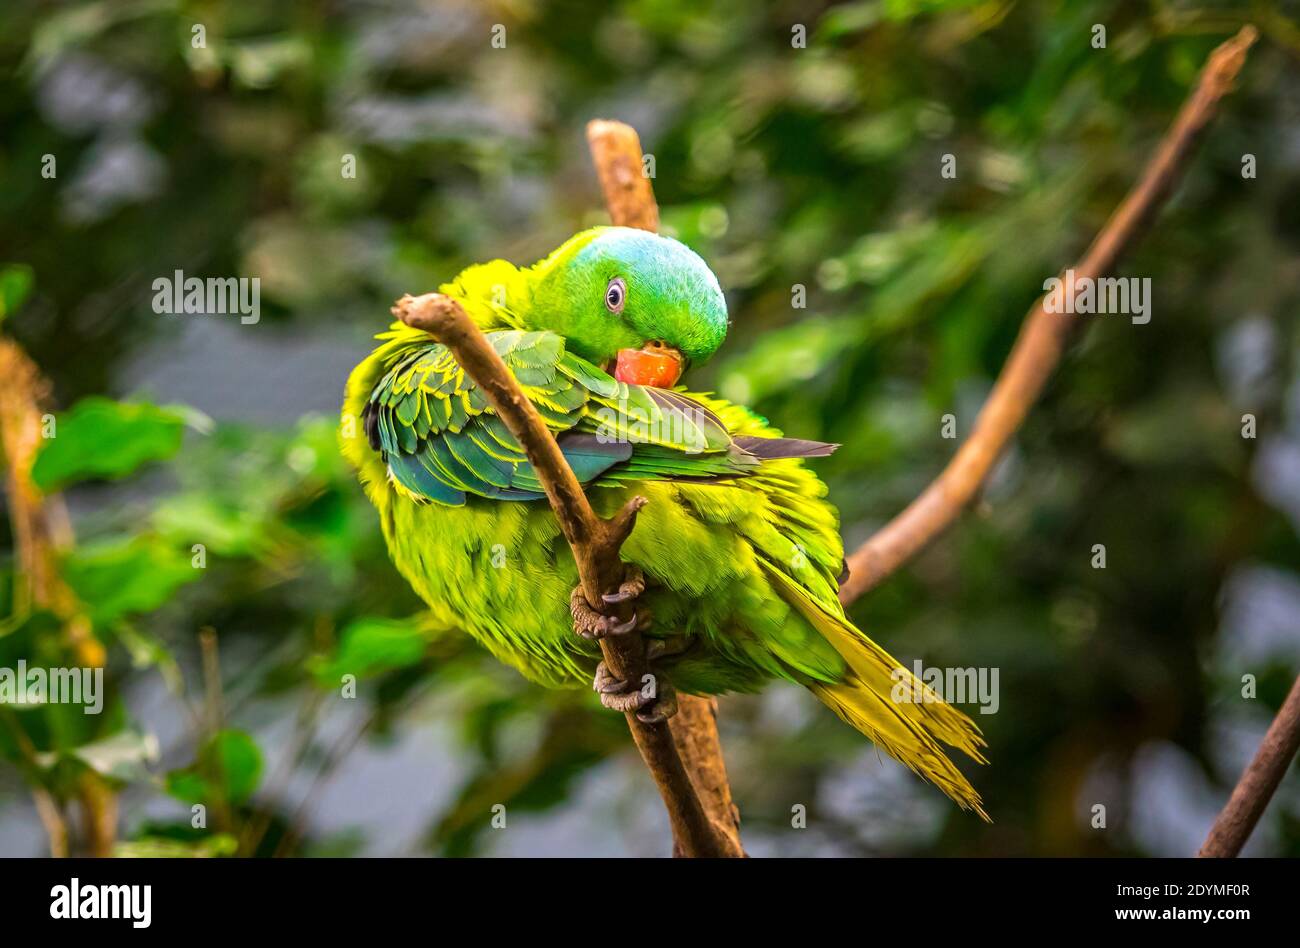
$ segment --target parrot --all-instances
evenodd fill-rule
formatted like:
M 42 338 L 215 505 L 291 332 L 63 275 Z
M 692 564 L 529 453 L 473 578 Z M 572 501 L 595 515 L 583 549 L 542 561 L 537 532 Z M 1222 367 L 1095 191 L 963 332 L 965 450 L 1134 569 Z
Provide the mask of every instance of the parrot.
M 533 467 L 483 391 L 431 334 L 398 321 L 376 336 L 377 345 L 347 379 L 339 431 L 340 448 L 376 510 L 394 566 L 442 624 L 464 629 L 497 658 L 542 687 L 593 686 L 606 706 L 658 722 L 675 711 L 677 691 L 702 696 L 755 692 L 774 679 L 801 684 L 846 723 L 965 808 L 988 820 L 978 793 L 947 755 L 945 744 L 984 764 L 982 733 L 970 718 L 941 698 L 848 620 L 836 593 L 846 574 L 838 513 L 807 460 L 828 455 L 837 446 L 788 437 L 746 407 L 679 384 L 683 371 L 706 362 L 722 346 L 731 321 L 719 280 L 698 253 L 671 237 L 621 226 L 598 226 L 578 233 L 532 267 L 501 260 L 470 266 L 438 290 L 460 303 L 508 368 L 554 438 L 597 514 L 610 517 L 638 496 L 646 501 L 620 551 L 629 579 L 605 600 L 636 604 L 631 620 L 609 620 L 585 598 L 572 554 Z M 657 685 L 650 690 L 614 678 L 602 663 L 599 638 L 640 628 Z

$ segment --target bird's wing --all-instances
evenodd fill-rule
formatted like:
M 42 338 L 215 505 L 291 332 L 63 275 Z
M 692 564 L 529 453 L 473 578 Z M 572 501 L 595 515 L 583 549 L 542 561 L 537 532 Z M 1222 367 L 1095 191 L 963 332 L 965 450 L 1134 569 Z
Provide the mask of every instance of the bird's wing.
M 812 470 L 796 459 L 830 452 L 812 447 L 822 443 L 784 438 L 762 418 L 748 409 L 710 395 L 695 395 L 732 433 L 733 441 L 767 460 L 748 477 L 718 484 L 719 489 L 707 490 L 683 482 L 677 494 L 696 516 L 710 525 L 724 526 L 750 543 L 757 559 L 764 561 L 832 612 L 838 610 L 838 580 L 845 568 L 837 511 L 825 500 L 827 488 Z
M 622 383 L 567 349 L 563 337 L 549 332 L 501 330 L 484 333 L 557 440 L 562 452 L 581 483 L 736 476 L 758 468 L 767 456 L 829 450 L 829 446 L 801 442 L 754 444 L 732 438 L 725 425 L 708 407 L 680 393 Z M 518 444 L 474 380 L 465 373 L 445 346 L 398 325 L 387 335 L 389 368 L 372 391 L 362 420 L 373 448 L 382 452 L 394 482 L 415 498 L 459 507 L 469 495 L 504 500 L 533 500 L 543 496 L 540 481 Z

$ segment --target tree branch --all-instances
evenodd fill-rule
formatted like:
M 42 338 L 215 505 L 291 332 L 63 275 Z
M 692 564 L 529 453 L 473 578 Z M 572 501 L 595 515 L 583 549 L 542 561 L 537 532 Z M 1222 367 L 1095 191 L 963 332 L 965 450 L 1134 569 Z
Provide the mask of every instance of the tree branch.
M 73 541 L 60 496 L 44 496 L 30 475 L 42 438 L 42 405 L 48 397 L 49 385 L 35 364 L 15 341 L 0 337 L 0 436 L 0 451 L 6 464 L 8 504 L 18 566 L 13 599 L 16 616 L 34 608 L 50 610 L 61 621 L 64 643 L 76 662 L 86 667 L 103 667 L 106 657 L 104 646 L 94 637 L 90 620 L 60 571 L 61 553 Z M 78 779 L 78 792 L 84 813 L 85 844 L 91 856 L 110 856 L 116 834 L 117 812 L 116 795 L 101 775 L 88 770 Z M 57 803 L 41 783 L 39 768 L 28 771 L 37 780 L 31 788 L 50 841 L 52 856 L 68 854 L 68 830 Z
M 849 577 L 840 590 L 841 603 L 848 604 L 889 577 L 954 522 L 975 495 L 1042 390 L 1079 321 L 1069 315 L 1048 313 L 1043 297 L 1030 312 L 968 439 L 964 442 L 941 474 L 911 504 L 848 557 Z M 1172 191 L 1221 100 L 1232 87 L 1258 34 L 1254 27 L 1248 26 L 1213 51 L 1190 98 L 1186 101 L 1139 180 L 1093 242 L 1082 260 L 1073 267 L 1075 278 L 1097 279 L 1108 274 L 1139 238 Z
M 612 222 L 616 225 L 657 232 L 659 227 L 659 213 L 650 178 L 645 175 L 643 154 L 636 130 L 622 122 L 598 119 L 588 122 L 586 133 L 593 160 Z
M 1232 858 L 1239 854 L 1285 774 L 1300 747 L 1300 679 L 1298 677 L 1250 763 L 1243 773 L 1224 808 L 1215 821 L 1197 857 Z
M 744 854 L 739 829 L 739 812 L 733 801 L 718 732 L 716 699 L 683 694 L 679 698 L 679 712 L 669 723 L 680 757 L 711 820 L 729 838 L 735 853 Z M 636 129 L 622 122 L 598 119 L 588 123 L 586 133 L 593 160 L 613 224 L 656 232 L 659 225 L 659 212 L 650 179 L 644 175 L 643 152 Z
M 459 303 L 439 293 L 400 299 L 393 311 L 406 324 L 429 332 L 452 351 L 461 368 L 479 385 L 532 464 L 572 551 L 586 598 L 592 604 L 603 603 L 602 595 L 615 592 L 626 577 L 619 550 L 634 526 L 637 513 L 647 501 L 636 496 L 607 521 L 597 516 L 553 437 L 507 367 Z M 646 724 L 629 712 L 626 717 L 634 739 L 664 799 L 672 827 L 675 854 L 686 856 L 726 856 L 735 854 L 725 834 L 712 824 L 684 768 L 667 723 Z M 639 683 L 647 672 L 642 637 L 634 631 L 601 639 L 601 647 L 609 672 L 622 680 Z M 610 610 L 621 621 L 630 618 L 632 605 L 622 602 Z

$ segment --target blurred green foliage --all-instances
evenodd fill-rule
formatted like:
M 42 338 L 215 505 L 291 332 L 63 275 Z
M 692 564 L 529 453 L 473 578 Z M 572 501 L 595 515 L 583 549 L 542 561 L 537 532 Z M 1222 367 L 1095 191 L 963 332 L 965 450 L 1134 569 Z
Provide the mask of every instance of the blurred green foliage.
M 107 707 L 94 719 L 69 706 L 0 707 L 0 822 L 32 819 L 26 791 L 40 785 L 71 807 L 82 767 L 122 790 L 121 854 L 665 852 L 666 827 L 620 722 L 583 693 L 545 694 L 499 666 L 455 630 L 432 628 L 387 559 L 373 514 L 337 455 L 332 417 L 344 376 L 284 356 L 323 338 L 342 339 L 359 360 L 397 295 L 431 289 L 468 263 L 499 257 L 528 263 L 603 215 L 581 132 L 590 117 L 632 122 L 652 156 L 664 225 L 715 266 L 734 314 L 729 343 L 693 382 L 754 406 L 791 434 L 843 443 L 820 467 L 853 545 L 903 507 L 953 454 L 940 426 L 950 412 L 964 438 L 1042 282 L 1076 259 L 1138 173 L 1214 45 L 1249 21 L 1264 37 L 1179 191 L 1121 274 L 1152 279 L 1153 321 L 1101 316 L 1066 359 L 973 513 L 907 570 L 854 606 L 854 619 L 907 663 L 1000 670 L 1000 710 L 982 717 L 992 764 L 972 775 L 996 822 L 989 828 L 955 811 L 792 688 L 722 703 L 723 737 L 748 847 L 756 854 L 1169 854 L 1192 851 L 1298 665 L 1300 388 L 1297 384 L 1299 27 L 1287 3 L 1198 0 L 858 0 L 849 3 L 652 0 L 249 4 L 176 0 L 6 4 L 0 15 L 0 318 L 51 379 L 60 412 L 34 472 L 41 487 L 66 492 L 79 540 L 62 567 L 96 636 L 109 646 Z M 229 409 L 236 393 L 215 388 L 196 410 L 156 406 L 138 378 L 182 355 L 186 319 L 151 312 L 152 281 L 180 269 L 188 275 L 260 278 L 263 320 L 219 335 L 282 354 L 286 368 L 254 380 L 260 402 L 315 405 L 303 418 L 253 424 Z M 0 665 L 67 662 L 60 618 L 15 606 L 16 563 L 5 560 Z M 1286 783 L 1259 834 L 1258 852 L 1300 855 L 1300 790 Z M 415 800 L 422 827 L 394 839 L 348 813 Z M 438 734 L 437 759 L 397 777 L 380 762 L 424 733 Z M 233 390 L 252 384 L 228 348 L 205 352 Z M 321 818 L 322 795 L 350 783 L 353 802 Z M 808 830 L 790 828 L 795 805 L 808 807 Z M 509 814 L 506 832 L 491 830 L 496 805 Z
M 58 490 L 76 481 L 94 477 L 112 479 L 129 474 L 146 461 L 167 459 L 181 448 L 184 424 L 184 414 L 146 404 L 123 404 L 101 397 L 89 397 L 81 401 L 55 425 L 46 436 L 32 469 L 33 480 L 40 490 L 47 493 Z M 57 424 L 62 424 L 61 438 Z

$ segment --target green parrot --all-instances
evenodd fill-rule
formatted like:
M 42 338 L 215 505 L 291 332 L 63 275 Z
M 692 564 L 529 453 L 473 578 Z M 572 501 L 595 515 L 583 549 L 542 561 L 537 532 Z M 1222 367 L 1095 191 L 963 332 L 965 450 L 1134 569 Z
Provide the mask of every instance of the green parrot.
M 673 710 L 673 687 L 698 696 L 755 691 L 774 678 L 797 682 L 889 754 L 986 819 L 979 796 L 941 747 L 949 744 L 982 763 L 980 731 L 967 716 L 944 702 L 848 620 L 836 595 L 845 565 L 836 509 L 826 500 L 826 487 L 801 459 L 828 454 L 834 446 L 787 438 L 746 408 L 675 385 L 683 369 L 712 357 L 726 336 L 729 314 L 716 276 L 696 253 L 673 239 L 625 227 L 597 227 L 577 234 L 533 267 L 521 268 L 501 260 L 468 268 L 439 291 L 456 299 L 477 323 L 547 424 L 598 514 L 609 517 L 637 494 L 648 500 L 621 552 L 631 578 L 610 601 L 636 597 L 636 614 L 624 627 L 607 621 L 583 598 L 573 558 L 532 466 L 481 390 L 432 336 L 398 322 L 377 337 L 381 344 L 350 374 L 342 414 L 340 445 L 378 512 L 393 563 L 441 622 L 464 628 L 497 657 L 533 681 L 554 688 L 592 683 L 606 705 L 657 721 Z M 627 631 L 633 620 L 643 632 L 658 685 L 653 696 L 611 677 L 600 660 L 599 636 Z

